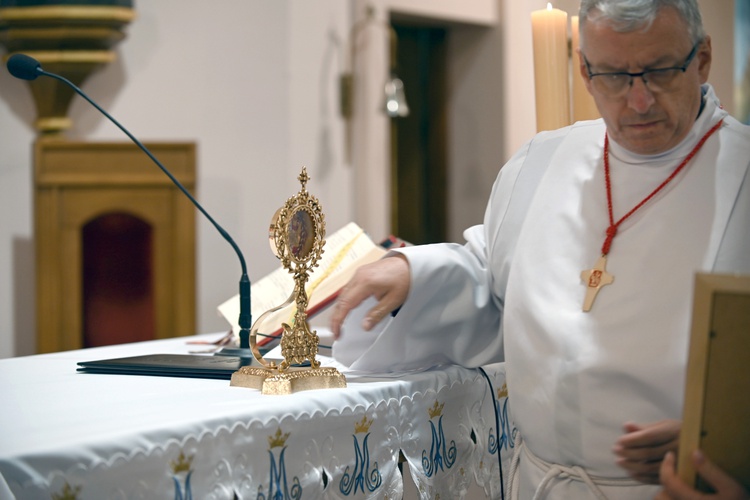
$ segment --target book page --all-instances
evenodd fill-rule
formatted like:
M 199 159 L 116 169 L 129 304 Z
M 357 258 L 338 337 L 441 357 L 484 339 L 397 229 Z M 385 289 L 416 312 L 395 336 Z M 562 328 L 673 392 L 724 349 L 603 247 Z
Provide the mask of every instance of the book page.
M 387 250 L 373 242 L 357 224 L 352 222 L 327 237 L 323 253 L 317 267 L 312 270 L 306 287 L 308 298 L 308 315 L 313 315 L 335 298 L 339 291 L 349 280 L 359 266 L 375 261 L 384 255 Z M 267 311 L 280 305 L 286 301 L 294 289 L 294 281 L 291 273 L 280 267 L 251 285 L 251 312 L 254 322 Z M 282 323 L 291 324 L 297 307 L 293 304 L 266 317 L 262 325 L 258 325 L 258 332 L 269 335 L 279 333 Z M 239 334 L 240 329 L 238 323 L 240 309 L 239 293 L 219 306 L 218 311 L 230 324 L 235 335 Z M 264 345 L 270 339 L 258 339 L 258 344 Z

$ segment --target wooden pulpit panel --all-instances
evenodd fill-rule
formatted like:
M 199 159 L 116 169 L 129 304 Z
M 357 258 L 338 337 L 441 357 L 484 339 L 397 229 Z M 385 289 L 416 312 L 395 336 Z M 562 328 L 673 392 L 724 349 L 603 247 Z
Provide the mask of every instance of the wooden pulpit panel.
M 155 337 L 162 338 L 195 334 L 195 207 L 161 170 L 135 144 L 124 142 L 94 142 L 39 139 L 35 145 L 35 234 L 37 289 L 37 352 L 50 352 L 83 348 L 82 229 L 87 223 L 102 215 L 113 213 L 129 214 L 147 223 L 153 229 L 153 269 L 155 313 Z M 189 191 L 195 190 L 195 143 L 151 143 L 146 146 Z

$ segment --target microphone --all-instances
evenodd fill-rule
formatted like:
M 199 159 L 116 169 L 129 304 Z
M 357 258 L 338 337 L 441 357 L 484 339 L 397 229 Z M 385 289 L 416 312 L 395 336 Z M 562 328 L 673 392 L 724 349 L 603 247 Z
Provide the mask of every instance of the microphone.
M 7 68 L 11 75 L 22 80 L 34 80 L 41 75 L 56 79 L 66 84 L 92 105 L 113 123 L 123 132 L 164 172 L 175 185 L 211 223 L 236 252 L 240 262 L 242 274 L 239 282 L 240 298 L 239 334 L 240 340 L 239 348 L 225 348 L 215 354 L 230 356 L 237 356 L 243 358 L 255 358 L 250 347 L 250 328 L 252 323 L 250 282 L 244 257 L 239 247 L 228 233 L 216 222 L 190 193 L 156 157 L 135 137 L 122 125 L 74 84 L 67 79 L 59 75 L 44 71 L 37 60 L 27 55 L 18 53 L 11 56 L 7 62 Z
M 34 80 L 41 74 L 43 74 L 40 63 L 35 59 L 24 54 L 15 54 L 10 57 L 7 63 L 7 67 L 12 76 L 25 80 Z

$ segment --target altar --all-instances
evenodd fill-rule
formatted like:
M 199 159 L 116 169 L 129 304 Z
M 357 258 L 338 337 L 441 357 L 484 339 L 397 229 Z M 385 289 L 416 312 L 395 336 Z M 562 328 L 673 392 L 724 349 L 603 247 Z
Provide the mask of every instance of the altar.
M 263 396 L 257 390 L 230 386 L 229 380 L 77 373 L 78 362 L 147 354 L 186 353 L 199 347 L 188 341 L 214 341 L 223 334 L 214 334 L 86 349 L 0 360 L 0 499 L 135 499 L 140 498 L 211 499 L 329 499 L 357 498 L 400 499 L 404 496 L 404 475 L 409 474 L 420 498 L 463 498 L 470 488 L 482 490 L 488 498 L 500 498 L 500 462 L 507 471 L 513 450 L 514 427 L 510 418 L 502 363 L 479 370 L 447 365 L 418 372 L 374 376 L 351 373 L 338 366 L 347 377 L 347 388 L 314 390 L 283 396 Z M 320 356 L 323 365 L 336 365 L 332 358 Z

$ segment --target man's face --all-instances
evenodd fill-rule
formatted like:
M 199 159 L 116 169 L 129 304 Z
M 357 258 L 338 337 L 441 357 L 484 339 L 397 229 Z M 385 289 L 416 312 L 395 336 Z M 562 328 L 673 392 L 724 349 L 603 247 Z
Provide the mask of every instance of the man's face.
M 697 52 L 684 73 L 678 72 L 667 90 L 657 91 L 649 89 L 641 77 L 634 77 L 632 84 L 622 95 L 613 96 L 603 92 L 589 78 L 584 56 L 592 73 L 615 72 L 637 73 L 646 70 L 682 66 L 693 46 L 685 23 L 673 8 L 663 8 L 648 31 L 639 30 L 626 33 L 619 33 L 613 30 L 606 21 L 586 22 L 583 27 L 580 68 L 588 89 L 592 95 L 607 126 L 610 138 L 633 153 L 648 155 L 657 154 L 668 150 L 675 146 L 687 135 L 698 114 L 700 103 L 700 85 L 707 81 L 711 60 L 711 45 L 708 36 L 697 48 Z

